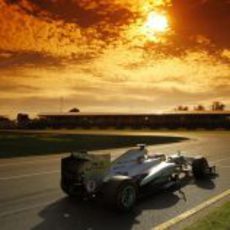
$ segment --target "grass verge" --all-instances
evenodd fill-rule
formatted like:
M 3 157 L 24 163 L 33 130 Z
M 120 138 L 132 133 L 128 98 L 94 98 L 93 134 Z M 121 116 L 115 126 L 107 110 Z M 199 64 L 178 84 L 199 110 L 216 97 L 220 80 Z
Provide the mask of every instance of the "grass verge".
M 89 151 L 112 148 L 117 148 L 133 146 L 139 143 L 145 143 L 149 145 L 162 144 L 178 142 L 188 139 L 183 137 L 159 136 L 153 136 L 117 135 L 75 134 L 48 133 L 43 133 L 5 132 L 0 132 L 0 158 L 14 157 L 19 156 L 38 155 L 42 155 L 56 153 L 60 153 L 80 150 L 84 149 Z
M 217 208 L 212 212 L 203 218 L 204 219 L 199 220 L 195 223 L 189 227 L 185 228 L 185 230 L 229 230 L 230 228 L 230 200 L 223 205 L 221 207 Z

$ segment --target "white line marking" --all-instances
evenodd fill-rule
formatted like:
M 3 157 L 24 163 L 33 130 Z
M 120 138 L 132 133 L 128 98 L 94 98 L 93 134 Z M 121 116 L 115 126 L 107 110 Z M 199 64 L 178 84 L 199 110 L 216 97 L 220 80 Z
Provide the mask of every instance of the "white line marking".
M 45 206 L 56 201 L 57 201 L 57 197 L 56 199 L 46 202 L 38 204 L 33 206 L 25 207 L 20 209 L 16 209 L 14 210 L 1 213 L 0 214 L 0 218 L 5 217 L 7 216 L 16 214 L 22 212 L 37 208 Z
M 230 157 L 226 157 L 228 158 L 223 158 L 215 161 L 212 163 L 218 163 L 222 161 L 224 161 L 228 159 L 230 159 Z
M 20 162 L 19 160 L 19 162 L 7 163 L 3 163 L 1 164 L 0 162 L 0 168 L 2 167 L 13 166 L 17 165 L 32 164 L 37 164 L 35 163 L 40 162 L 51 161 L 49 162 L 60 160 L 63 156 L 60 155 L 60 157 L 56 157 L 49 159 L 45 159 L 25 160 L 24 162 Z
M 0 200 L 0 210 L 3 210 L 5 206 L 6 207 L 7 207 L 11 205 L 15 205 L 19 204 L 23 202 L 25 204 L 32 201 L 37 201 L 35 200 L 39 198 L 45 198 L 45 196 L 55 195 L 62 194 L 60 193 L 65 194 L 58 188 L 56 189 L 48 190 L 48 191 L 46 190 L 44 194 L 41 190 L 41 192 L 36 194 L 30 194 L 27 196 L 22 197 L 18 197 L 18 198 L 14 200 L 15 199 L 5 200 Z
M 9 180 L 18 179 L 30 177 L 42 175 L 45 175 L 58 173 L 61 171 L 59 170 L 55 170 L 53 171 L 41 172 L 39 173 L 25 174 L 15 176 L 5 177 L 0 178 L 0 181 L 4 181 Z
M 230 168 L 230 164 L 229 166 L 225 165 L 221 165 L 217 167 L 220 168 Z
M 153 228 L 152 230 L 164 230 L 168 229 L 174 225 L 182 221 L 198 212 L 207 207 L 218 201 L 227 196 L 230 195 L 230 189 L 229 189 L 224 192 L 210 199 L 195 207 L 189 210 L 174 218 L 170 219 L 170 220 L 163 223 Z

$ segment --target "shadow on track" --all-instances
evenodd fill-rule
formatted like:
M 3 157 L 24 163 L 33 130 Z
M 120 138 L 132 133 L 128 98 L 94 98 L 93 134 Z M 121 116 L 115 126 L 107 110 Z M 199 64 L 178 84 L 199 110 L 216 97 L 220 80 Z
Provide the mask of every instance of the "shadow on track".
M 67 197 L 59 200 L 52 204 L 44 208 L 39 214 L 43 221 L 32 229 L 35 230 L 61 229 L 70 230 L 74 229 L 83 230 L 94 230 L 98 229 L 102 230 L 115 229 L 123 230 L 132 229 L 134 225 L 140 224 L 138 218 L 144 210 L 154 210 L 165 209 L 169 207 L 173 206 L 180 200 L 179 196 L 173 193 L 169 192 L 165 192 L 151 197 L 141 199 L 137 204 L 133 211 L 129 213 L 119 213 L 109 209 L 109 208 L 102 205 L 97 201 L 93 202 L 84 201 L 86 202 L 72 200 Z
M 33 230 L 63 229 L 68 230 L 76 229 L 80 230 L 105 229 L 130 229 L 135 223 L 135 217 L 139 214 L 134 210 L 133 212 L 123 215 L 111 211 L 96 202 L 75 202 L 67 198 L 64 198 L 54 203 L 47 207 L 38 214 L 43 218 L 43 222 L 33 228 Z
M 199 187 L 203 189 L 211 190 L 215 188 L 215 183 L 213 182 L 213 178 L 214 180 L 217 176 L 218 178 L 218 174 L 217 174 L 213 176 L 204 180 L 195 181 L 194 183 Z
M 197 186 L 203 189 L 214 189 L 215 185 L 211 177 L 204 180 L 197 181 L 192 177 L 188 177 L 181 181 L 181 185 L 167 191 L 163 191 L 148 195 L 139 199 L 133 211 L 129 213 L 119 213 L 107 208 L 97 200 L 93 201 L 79 201 L 66 197 L 57 201 L 46 207 L 38 214 L 42 218 L 42 222 L 33 228 L 31 230 L 48 230 L 52 229 L 63 230 L 71 230 L 75 229 L 80 230 L 108 230 L 106 229 L 115 230 L 117 229 L 122 230 L 128 230 L 133 228 L 133 226 L 141 224 L 139 220 L 143 212 L 148 210 L 155 211 L 156 215 L 151 216 L 154 222 L 158 221 L 159 216 L 166 215 L 167 209 L 176 205 L 181 200 L 187 202 L 186 194 L 181 190 L 188 184 Z

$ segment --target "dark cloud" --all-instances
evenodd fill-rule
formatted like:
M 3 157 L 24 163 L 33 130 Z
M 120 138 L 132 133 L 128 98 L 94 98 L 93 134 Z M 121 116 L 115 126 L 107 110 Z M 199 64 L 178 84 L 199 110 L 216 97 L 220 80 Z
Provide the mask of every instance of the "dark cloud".
M 118 44 L 131 44 L 133 38 L 127 38 L 122 33 L 134 23 L 146 17 L 141 10 L 141 5 L 139 1 L 123 0 L 116 1 L 102 0 L 52 0 L 39 0 L 35 1 L 31 0 L 0 0 L 6 2 L 10 6 L 15 6 L 13 10 L 17 9 L 22 14 L 31 16 L 25 20 L 27 21 L 32 20 L 30 17 L 47 22 L 49 24 L 43 24 L 39 29 L 39 22 L 36 26 L 34 22 L 28 23 L 26 29 L 32 32 L 31 38 L 38 41 L 38 48 L 51 51 L 47 44 L 56 38 L 54 50 L 60 50 L 59 47 L 68 46 L 66 53 L 70 53 L 71 46 L 75 46 L 76 51 L 72 51 L 76 57 L 76 52 L 87 52 L 94 55 L 104 51 L 111 43 L 115 46 Z M 218 53 L 217 48 L 221 50 L 230 48 L 230 13 L 230 5 L 229 0 L 171 0 L 171 4 L 169 5 L 170 0 L 164 0 L 163 8 L 170 16 L 172 33 L 165 37 L 169 40 L 165 43 L 159 44 L 149 41 L 142 47 L 146 50 L 152 52 L 152 50 L 171 55 L 181 55 L 185 50 L 198 49 L 206 50 L 214 54 Z M 153 3 L 155 1 L 146 1 L 145 4 L 153 4 L 152 10 L 158 9 Z M 34 41 L 31 41 L 29 45 L 36 49 L 33 45 Z M 4 33 L 9 33 L 5 29 Z M 24 43 L 20 40 L 20 45 Z M 63 24 L 54 24 L 58 22 Z M 79 29 L 78 33 L 75 32 Z M 70 27 L 65 25 L 71 25 Z
M 96 28 L 97 32 L 97 37 L 100 39 L 106 39 L 108 43 L 111 38 L 117 38 L 123 26 L 129 24 L 133 20 L 134 16 L 134 12 L 132 12 L 125 7 L 127 6 L 123 4 L 119 4 L 109 1 L 100 0 L 98 1 L 86 1 L 82 0 L 78 1 L 68 0 L 58 0 L 54 1 L 46 0 L 39 0 L 35 1 L 29 0 L 18 0 L 12 1 L 8 1 L 9 4 L 16 4 L 25 14 L 31 15 L 37 18 L 51 22 L 59 20 L 65 23 L 72 23 L 78 26 L 83 29 L 92 28 Z M 115 29 L 112 27 L 116 27 Z
M 64 66 L 63 62 L 64 61 L 59 58 L 45 54 L 36 52 L 17 52 L 2 50 L 0 50 L 0 69 L 13 69 L 19 67 L 37 67 L 35 68 L 44 67 L 51 68 L 56 67 L 56 68 Z
M 102 21 L 113 24 L 117 25 L 127 23 L 127 21 L 132 15 L 132 13 L 126 9 L 124 5 L 118 5 L 110 1 L 89 1 L 85 3 L 85 1 L 73 1 L 69 0 L 61 1 L 57 1 L 53 2 L 49 0 L 45 0 L 41 1 L 37 0 L 35 4 L 38 7 L 49 14 L 52 17 L 63 20 L 67 22 L 71 22 L 76 23 L 82 27 L 87 27 L 92 26 L 101 22 Z
M 195 0 L 172 0 L 172 6 L 170 12 L 173 23 L 173 28 L 175 31 L 176 36 L 180 43 L 190 47 L 192 45 L 195 43 L 199 43 L 199 36 L 203 36 L 204 39 L 217 47 L 222 48 L 230 48 L 230 9 L 230 4 L 229 0 Z

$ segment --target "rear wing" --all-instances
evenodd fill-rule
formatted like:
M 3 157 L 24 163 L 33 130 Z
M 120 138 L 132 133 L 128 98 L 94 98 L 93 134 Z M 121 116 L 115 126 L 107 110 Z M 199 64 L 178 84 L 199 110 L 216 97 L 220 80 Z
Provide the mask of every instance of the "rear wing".
M 92 179 L 99 179 L 103 178 L 110 167 L 111 165 L 111 155 L 109 154 L 97 154 L 89 153 L 85 151 L 81 151 L 77 152 L 72 152 L 70 156 L 68 157 L 68 161 L 77 162 L 82 162 L 76 167 L 76 171 L 78 171 L 78 173 L 83 174 L 85 179 L 87 180 Z

